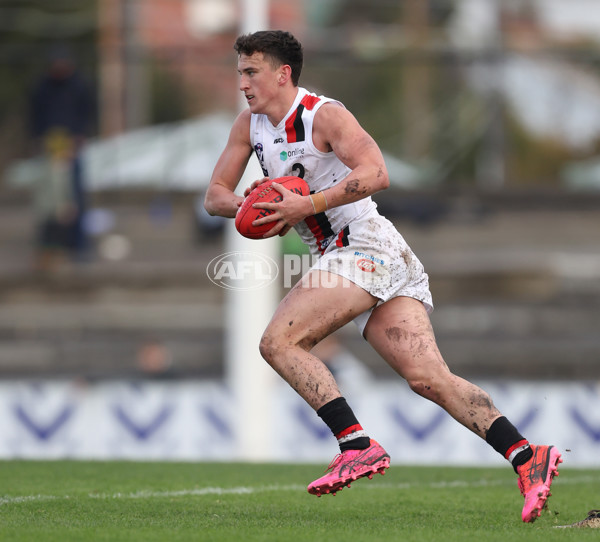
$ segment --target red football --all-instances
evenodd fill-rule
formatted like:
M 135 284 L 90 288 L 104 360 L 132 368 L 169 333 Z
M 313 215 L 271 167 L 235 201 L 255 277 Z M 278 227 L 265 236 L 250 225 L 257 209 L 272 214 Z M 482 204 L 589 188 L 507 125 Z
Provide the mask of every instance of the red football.
M 293 176 L 286 176 L 264 182 L 251 191 L 245 199 L 237 213 L 235 220 L 235 224 L 236 228 L 241 235 L 247 238 L 254 239 L 262 239 L 264 234 L 274 227 L 277 222 L 272 222 L 256 227 L 252 226 L 252 222 L 273 213 L 273 211 L 262 209 L 258 209 L 251 207 L 255 203 L 275 203 L 282 200 L 281 194 L 271 186 L 273 182 L 280 184 L 288 190 L 307 197 L 310 193 L 308 185 L 303 179 Z

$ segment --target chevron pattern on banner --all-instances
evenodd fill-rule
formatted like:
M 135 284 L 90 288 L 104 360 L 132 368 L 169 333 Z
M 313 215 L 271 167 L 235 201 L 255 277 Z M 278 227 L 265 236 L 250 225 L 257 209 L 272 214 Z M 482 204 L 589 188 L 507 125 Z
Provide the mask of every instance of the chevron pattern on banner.
M 53 380 L 44 382 L 0 381 L 0 414 L 3 424 L 0 440 L 0 458 L 40 458 L 191 460 L 244 460 L 244 452 L 236 447 L 235 424 L 240 408 L 231 398 L 231 393 L 221 381 L 107 382 L 85 385 L 75 382 Z M 365 385 L 361 392 L 349 394 L 349 401 L 366 431 L 383 445 L 397 464 L 501 465 L 505 462 L 480 439 L 456 422 L 437 406 L 416 395 L 401 381 L 394 383 L 374 381 Z M 569 466 L 600 467 L 600 386 L 582 382 L 563 383 L 543 382 L 477 382 L 494 397 L 495 403 L 531 442 L 553 444 L 561 450 Z M 276 388 L 271 420 L 261 420 L 271 427 L 273 461 L 303 461 L 328 462 L 337 451 L 337 444 L 326 426 L 295 392 L 282 383 Z

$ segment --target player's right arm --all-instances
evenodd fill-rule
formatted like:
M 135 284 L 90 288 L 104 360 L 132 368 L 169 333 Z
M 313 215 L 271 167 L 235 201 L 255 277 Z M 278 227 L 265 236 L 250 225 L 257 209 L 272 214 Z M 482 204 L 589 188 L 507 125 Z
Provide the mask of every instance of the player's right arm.
M 213 171 L 205 197 L 204 204 L 205 208 L 210 215 L 215 215 L 234 218 L 240 205 L 244 198 L 236 195 L 234 191 L 238 184 L 246 167 L 253 150 L 250 141 L 250 110 L 244 110 L 236 119 L 231 129 L 228 141 Z

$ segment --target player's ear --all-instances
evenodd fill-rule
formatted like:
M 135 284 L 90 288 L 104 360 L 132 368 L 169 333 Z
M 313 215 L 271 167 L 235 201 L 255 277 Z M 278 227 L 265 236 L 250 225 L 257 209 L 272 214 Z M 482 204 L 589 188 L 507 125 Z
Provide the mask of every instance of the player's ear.
M 290 81 L 292 71 L 290 66 L 285 64 L 281 66 L 280 66 L 279 70 L 278 79 L 278 84 L 280 85 L 284 85 L 289 79 Z

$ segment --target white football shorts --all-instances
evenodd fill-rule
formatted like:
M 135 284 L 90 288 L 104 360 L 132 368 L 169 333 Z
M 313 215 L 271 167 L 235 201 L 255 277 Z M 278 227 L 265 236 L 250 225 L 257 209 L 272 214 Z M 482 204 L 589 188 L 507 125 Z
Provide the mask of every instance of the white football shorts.
M 344 277 L 361 287 L 379 300 L 377 306 L 395 297 L 405 296 L 417 299 L 423 303 L 428 313 L 433 311 L 433 302 L 429 287 L 429 280 L 422 264 L 393 224 L 384 217 L 375 212 L 354 221 L 349 225 L 346 237 L 340 241 L 347 246 L 338 246 L 334 241 L 311 268 L 321 270 Z M 359 315 L 354 320 L 362 335 L 373 308 Z

